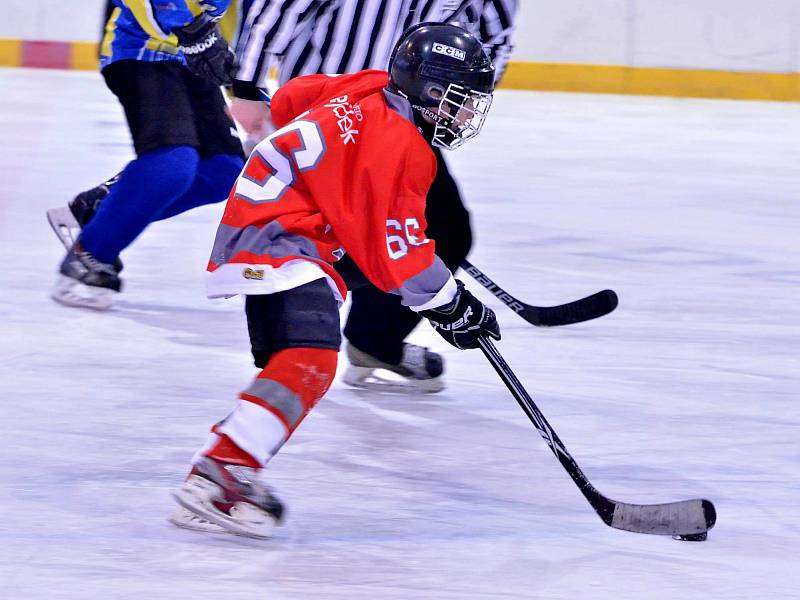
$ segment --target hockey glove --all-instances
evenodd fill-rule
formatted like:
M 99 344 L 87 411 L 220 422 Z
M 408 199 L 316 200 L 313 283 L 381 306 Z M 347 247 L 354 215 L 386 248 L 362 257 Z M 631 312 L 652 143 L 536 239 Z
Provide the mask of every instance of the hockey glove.
M 231 85 L 235 64 L 235 56 L 228 46 L 221 34 L 214 18 L 204 12 L 188 24 L 173 30 L 179 42 L 179 48 L 184 54 L 187 68 L 194 74 L 211 82 L 216 85 Z
M 460 349 L 470 349 L 478 347 L 478 337 L 483 334 L 499 340 L 501 336 L 494 312 L 471 294 L 460 280 L 456 280 L 457 286 L 457 294 L 451 302 L 439 308 L 421 311 L 420 315 L 428 318 L 435 330 L 447 341 L 452 345 Z

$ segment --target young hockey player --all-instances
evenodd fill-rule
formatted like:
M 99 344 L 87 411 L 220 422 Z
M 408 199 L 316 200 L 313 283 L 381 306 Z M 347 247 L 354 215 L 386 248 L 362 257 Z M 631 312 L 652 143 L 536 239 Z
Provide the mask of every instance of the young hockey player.
M 235 95 L 230 110 L 248 134 L 251 147 L 275 130 L 260 91 L 272 82 L 280 86 L 299 75 L 352 73 L 367 69 L 387 69 L 392 49 L 406 28 L 421 22 L 445 22 L 460 25 L 482 41 L 484 50 L 495 65 L 495 85 L 499 80 L 511 51 L 511 39 L 518 10 L 518 0 L 460 0 L 419 2 L 388 0 L 319 0 L 310 4 L 287 0 L 265 0 L 251 5 L 237 48 L 237 71 L 232 88 Z M 445 387 L 445 363 L 441 354 L 405 340 L 420 321 L 420 315 L 402 305 L 399 296 L 385 293 L 370 284 L 352 290 L 350 310 L 343 327 L 344 348 L 349 364 L 341 380 L 348 385 L 378 391 L 438 392 Z M 426 197 L 427 235 L 436 240 L 436 252 L 450 270 L 456 270 L 468 255 L 472 244 L 471 218 L 459 188 L 440 149 L 435 146 L 436 174 Z M 339 273 L 351 275 L 357 271 L 348 256 L 335 265 Z M 387 371 L 393 373 L 391 379 L 381 376 Z
M 277 131 L 256 146 L 230 195 L 217 235 L 209 264 L 209 297 L 243 294 L 253 355 L 261 373 L 240 396 L 234 411 L 214 426 L 206 446 L 196 454 L 189 477 L 174 496 L 184 509 L 171 518 L 177 525 L 198 528 L 209 522 L 246 537 L 268 537 L 282 516 L 283 506 L 261 481 L 260 472 L 328 389 L 334 377 L 341 338 L 338 309 L 348 289 L 332 264 L 347 253 L 366 277 L 380 289 L 398 294 L 406 305 L 426 318 L 450 344 L 462 349 L 475 348 L 480 335 L 500 337 L 494 313 L 464 288 L 434 252 L 434 241 L 426 238 L 425 198 L 435 174 L 436 161 L 431 145 L 452 149 L 479 133 L 492 99 L 494 69 L 477 38 L 455 25 L 424 23 L 409 29 L 395 47 L 389 72 L 367 71 L 336 77 L 313 75 L 290 81 L 273 97 L 271 108 Z

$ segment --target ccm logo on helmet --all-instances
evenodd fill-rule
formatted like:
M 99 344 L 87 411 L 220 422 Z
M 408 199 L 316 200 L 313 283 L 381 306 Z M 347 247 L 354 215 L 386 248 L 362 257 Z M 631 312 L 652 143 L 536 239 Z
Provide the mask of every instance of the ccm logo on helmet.
M 465 60 L 466 56 L 465 52 L 456 48 L 440 43 L 434 43 L 432 47 L 433 52 L 441 54 L 455 58 L 461 61 Z

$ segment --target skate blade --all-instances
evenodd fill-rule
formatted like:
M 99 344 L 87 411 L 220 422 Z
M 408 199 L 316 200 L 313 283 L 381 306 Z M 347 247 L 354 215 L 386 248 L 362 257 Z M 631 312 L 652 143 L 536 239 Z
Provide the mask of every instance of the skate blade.
M 233 534 L 256 539 L 270 539 L 276 523 L 275 519 L 265 512 L 247 503 L 236 503 L 230 512 L 235 513 L 233 517 L 217 509 L 212 502 L 222 498 L 222 490 L 218 485 L 204 478 L 194 475 L 185 481 L 181 488 L 172 494 L 174 498 L 181 506 L 202 518 L 223 528 Z
M 349 364 L 343 376 L 343 382 L 351 387 L 373 391 L 381 393 L 400 394 L 437 393 L 445 389 L 445 383 L 443 377 L 438 377 L 426 379 L 415 379 L 401 376 L 385 369 L 370 367 L 361 367 Z
M 203 518 L 182 506 L 178 506 L 168 520 L 169 522 L 178 527 L 189 530 L 210 533 L 227 533 L 227 531 L 218 525 Z
M 46 215 L 49 223 L 56 235 L 67 250 L 71 249 L 75 242 L 80 232 L 80 226 L 72 213 L 68 207 L 60 207 L 47 210 Z
M 117 292 L 108 289 L 89 286 L 67 276 L 59 275 L 50 296 L 57 302 L 63 305 L 100 311 L 108 310 L 112 306 Z

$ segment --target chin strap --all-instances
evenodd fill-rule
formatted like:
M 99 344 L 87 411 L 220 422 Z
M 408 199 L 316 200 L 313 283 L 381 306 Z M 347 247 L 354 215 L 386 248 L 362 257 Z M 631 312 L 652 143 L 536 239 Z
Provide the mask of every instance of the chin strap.
M 421 111 L 418 107 L 418 105 L 414 105 L 413 112 L 414 123 L 425 139 L 430 143 L 433 141 L 435 129 L 435 125 L 425 120 Z

